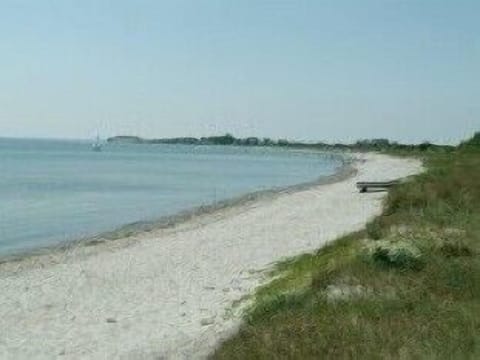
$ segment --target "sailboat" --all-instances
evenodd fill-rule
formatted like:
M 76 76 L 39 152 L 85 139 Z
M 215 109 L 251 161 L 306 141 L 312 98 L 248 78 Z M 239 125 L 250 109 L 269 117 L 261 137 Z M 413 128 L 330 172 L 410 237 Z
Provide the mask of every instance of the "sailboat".
M 102 146 L 99 135 L 98 134 L 94 143 L 92 143 L 92 151 L 97 152 L 103 151 L 102 150 Z

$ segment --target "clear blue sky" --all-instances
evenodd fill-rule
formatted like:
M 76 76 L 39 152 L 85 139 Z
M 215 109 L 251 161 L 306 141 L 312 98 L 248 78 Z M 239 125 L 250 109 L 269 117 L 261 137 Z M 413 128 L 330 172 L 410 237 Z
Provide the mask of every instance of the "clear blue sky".
M 89 138 L 99 131 L 101 135 L 130 134 L 148 137 L 197 136 L 228 132 L 238 136 L 254 135 L 308 140 L 349 141 L 359 138 L 383 137 L 410 142 L 422 141 L 455 142 L 480 128 L 480 1 L 476 0 L 302 0 L 280 1 L 222 0 L 216 1 L 102 0 L 1 0 L 0 5 L 0 136 Z

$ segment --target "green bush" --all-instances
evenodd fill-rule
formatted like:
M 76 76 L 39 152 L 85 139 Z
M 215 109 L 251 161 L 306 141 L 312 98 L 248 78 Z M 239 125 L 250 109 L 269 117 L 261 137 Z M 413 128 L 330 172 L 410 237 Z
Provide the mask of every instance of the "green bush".
M 424 263 L 421 252 L 417 247 L 407 241 L 394 239 L 389 239 L 387 240 L 382 240 L 367 244 L 366 249 L 368 255 L 368 259 L 372 261 L 375 264 L 388 268 L 396 268 L 404 271 L 409 270 L 419 270 L 423 267 Z

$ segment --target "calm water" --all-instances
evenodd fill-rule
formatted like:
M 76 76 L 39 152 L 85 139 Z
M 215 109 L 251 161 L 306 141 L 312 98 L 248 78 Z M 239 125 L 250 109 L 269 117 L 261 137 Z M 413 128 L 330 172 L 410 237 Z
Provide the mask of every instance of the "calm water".
M 340 159 L 333 159 L 330 155 L 295 153 L 279 149 L 209 146 L 157 145 L 106 145 L 101 153 L 92 152 L 89 142 L 75 141 L 25 140 L 0 139 L 0 255 L 59 243 L 112 230 L 119 226 L 141 220 L 151 220 L 196 206 L 258 190 L 310 181 L 322 176 L 332 174 L 340 164 Z

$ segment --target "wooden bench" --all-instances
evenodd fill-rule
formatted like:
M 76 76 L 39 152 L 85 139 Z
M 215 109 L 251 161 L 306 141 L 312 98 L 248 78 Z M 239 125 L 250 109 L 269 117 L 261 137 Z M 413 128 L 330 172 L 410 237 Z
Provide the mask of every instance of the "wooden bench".
M 398 181 L 386 181 L 382 182 L 357 182 L 356 185 L 358 189 L 359 189 L 361 193 L 367 192 L 369 188 L 374 189 L 385 190 L 399 183 Z

